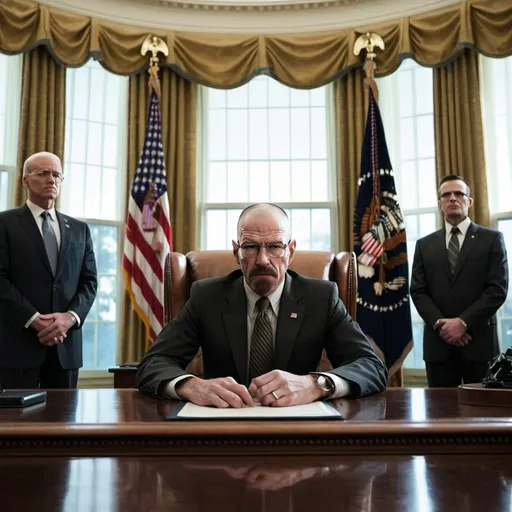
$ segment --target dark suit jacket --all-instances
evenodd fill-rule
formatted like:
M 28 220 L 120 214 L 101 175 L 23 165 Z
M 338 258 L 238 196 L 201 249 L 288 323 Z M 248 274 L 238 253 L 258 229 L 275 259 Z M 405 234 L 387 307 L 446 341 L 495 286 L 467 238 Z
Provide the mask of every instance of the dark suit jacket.
M 238 382 L 248 386 L 247 303 L 241 270 L 237 270 L 223 277 L 207 279 L 195 282 L 191 289 L 190 298 L 178 316 L 163 329 L 141 363 L 137 375 L 139 389 L 147 393 L 161 396 L 164 383 L 186 373 L 184 369 L 202 346 L 204 374 L 205 378 L 232 377 Z M 330 361 L 334 368 L 332 372 L 350 382 L 353 396 L 367 395 L 385 390 L 387 374 L 385 367 L 356 323 L 352 321 L 339 297 L 336 284 L 328 281 L 307 278 L 289 270 L 281 298 L 275 341 L 275 368 L 302 375 L 318 370 L 322 349 L 326 349 Z M 297 313 L 296 319 L 291 317 L 291 313 Z
M 458 348 L 468 360 L 476 362 L 487 362 L 499 352 L 496 325 L 495 313 L 505 301 L 508 288 L 508 268 L 506 250 L 501 232 L 493 230 L 471 223 L 466 234 L 453 276 L 450 270 L 446 245 L 446 231 L 442 229 L 417 241 L 412 271 L 411 294 L 415 305 L 426 325 L 424 331 L 424 360 L 428 362 L 438 362 L 448 359 L 452 346 L 446 343 L 433 328 L 438 318 L 454 318 L 459 317 L 467 323 L 469 333 L 473 338 L 467 346 Z
M 60 251 L 56 276 L 53 276 L 41 233 L 27 205 L 0 213 L 0 366 L 10 368 L 37 368 L 43 364 L 47 348 L 38 342 L 36 330 L 23 327 L 37 311 L 42 314 L 72 310 L 80 317 L 80 328 L 76 325 L 68 331 L 66 339 L 57 348 L 61 366 L 65 369 L 76 369 L 82 366 L 82 339 L 81 328 L 96 296 L 97 283 L 96 266 L 91 237 L 87 224 L 57 212 L 61 235 Z

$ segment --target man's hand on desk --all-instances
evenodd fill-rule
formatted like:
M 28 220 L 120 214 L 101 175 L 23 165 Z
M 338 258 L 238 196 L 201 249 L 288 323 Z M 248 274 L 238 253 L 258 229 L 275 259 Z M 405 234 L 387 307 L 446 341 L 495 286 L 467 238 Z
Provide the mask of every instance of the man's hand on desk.
M 255 405 L 254 401 L 246 387 L 238 383 L 231 377 L 220 378 L 207 380 L 191 377 L 178 382 L 175 389 L 177 394 L 182 398 L 197 405 L 224 408 L 232 407 L 235 408 L 251 407 Z
M 293 374 L 280 370 L 274 370 L 270 372 L 253 379 L 249 387 L 249 393 L 263 405 L 270 406 L 289 406 L 309 404 L 318 400 L 328 394 L 317 386 L 315 382 L 315 377 L 311 375 L 306 375 L 302 376 Z

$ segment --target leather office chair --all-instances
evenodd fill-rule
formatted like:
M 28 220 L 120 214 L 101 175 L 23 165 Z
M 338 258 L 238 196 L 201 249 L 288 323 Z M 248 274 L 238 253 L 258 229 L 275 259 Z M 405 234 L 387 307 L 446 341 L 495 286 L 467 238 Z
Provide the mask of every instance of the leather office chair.
M 192 251 L 185 256 L 179 253 L 171 253 L 166 257 L 164 273 L 164 293 L 165 317 L 166 323 L 175 317 L 188 299 L 192 283 L 201 279 L 224 275 L 238 268 L 232 251 Z M 329 252 L 319 251 L 296 251 L 291 264 L 290 269 L 306 276 L 333 281 L 337 283 L 340 297 L 344 303 L 350 315 L 355 319 L 357 307 L 357 282 L 355 253 L 342 252 L 337 255 Z M 202 375 L 202 365 L 201 350 L 186 368 L 188 372 L 197 375 Z M 324 370 L 332 368 L 324 352 L 320 368 Z

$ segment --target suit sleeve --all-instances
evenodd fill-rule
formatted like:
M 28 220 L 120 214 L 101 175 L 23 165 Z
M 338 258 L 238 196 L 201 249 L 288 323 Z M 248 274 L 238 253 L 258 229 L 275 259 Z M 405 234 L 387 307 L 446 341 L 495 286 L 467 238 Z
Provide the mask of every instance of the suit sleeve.
M 153 344 L 148 350 L 140 364 L 137 374 L 137 386 L 142 392 L 156 396 L 168 398 L 164 391 L 165 384 L 170 381 L 182 375 L 188 375 L 184 370 L 197 353 L 200 347 L 200 332 L 198 316 L 198 283 L 193 283 L 191 290 L 190 298 L 181 310 L 177 317 L 164 327 Z
M 351 392 L 349 396 L 356 398 L 380 392 L 386 388 L 387 380 L 387 371 L 385 365 L 378 357 L 375 351 L 357 323 L 353 321 L 339 297 L 337 285 L 332 282 L 330 301 L 330 315 L 327 333 L 327 342 L 325 346 L 329 359 L 334 368 L 330 371 L 350 383 Z
M 506 250 L 502 233 L 498 232 L 490 251 L 490 257 L 488 261 L 486 272 L 486 285 L 484 291 L 474 303 L 458 316 L 468 324 L 468 330 L 471 330 L 473 326 L 484 323 L 493 316 L 506 300 L 508 285 L 508 266 Z
M 26 299 L 12 283 L 9 278 L 10 274 L 10 268 L 9 243 L 7 233 L 4 224 L 0 220 L 0 308 L 4 319 L 9 322 L 17 329 L 23 329 L 28 320 L 37 313 L 37 309 Z
M 85 224 L 85 247 L 84 256 L 82 262 L 77 290 L 69 305 L 68 309 L 74 311 L 80 318 L 80 326 L 83 326 L 84 321 L 92 306 L 96 296 L 97 288 L 97 275 L 96 262 L 89 227 Z
M 414 304 L 420 315 L 427 327 L 433 329 L 438 319 L 444 316 L 434 302 L 430 293 L 423 261 L 422 245 L 419 240 L 416 245 L 413 263 L 410 291 Z

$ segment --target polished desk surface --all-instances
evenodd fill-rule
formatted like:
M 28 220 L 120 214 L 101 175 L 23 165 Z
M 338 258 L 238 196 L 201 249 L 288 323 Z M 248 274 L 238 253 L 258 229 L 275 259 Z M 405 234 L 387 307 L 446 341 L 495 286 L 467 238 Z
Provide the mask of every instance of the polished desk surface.
M 0 409 L 0 453 L 7 455 L 31 450 L 48 451 L 69 456 L 100 452 L 104 455 L 157 454 L 161 453 L 222 455 L 244 453 L 286 454 L 291 453 L 319 454 L 377 452 L 419 454 L 438 452 L 467 452 L 467 445 L 480 446 L 474 453 L 512 451 L 512 408 L 473 406 L 458 403 L 457 389 L 406 389 L 389 389 L 381 394 L 358 400 L 339 399 L 334 404 L 343 414 L 345 421 L 164 421 L 179 402 L 155 399 L 130 389 L 71 390 L 49 390 L 46 403 L 22 409 Z
M 308 512 L 319 510 L 330 512 L 374 512 L 510 511 L 512 507 L 512 464 L 508 456 L 465 455 L 395 456 L 378 456 L 278 457 L 223 457 L 201 458 L 130 457 L 64 458 L 58 457 L 0 458 L 0 507 L 3 512 L 19 511 L 100 512 L 183 512 L 239 512 Z
M 236 512 L 309 512 L 319 509 L 329 512 L 383 511 L 430 512 L 460 510 L 464 512 L 512 511 L 512 468 L 511 447 L 512 410 L 507 408 L 466 406 L 458 403 L 456 389 L 391 389 L 382 394 L 359 400 L 339 400 L 336 405 L 344 412 L 346 421 L 272 422 L 184 422 L 164 421 L 176 403 L 146 397 L 134 390 L 101 390 L 49 391 L 47 403 L 28 408 L 0 410 L 0 511 L 119 512 L 151 511 Z

